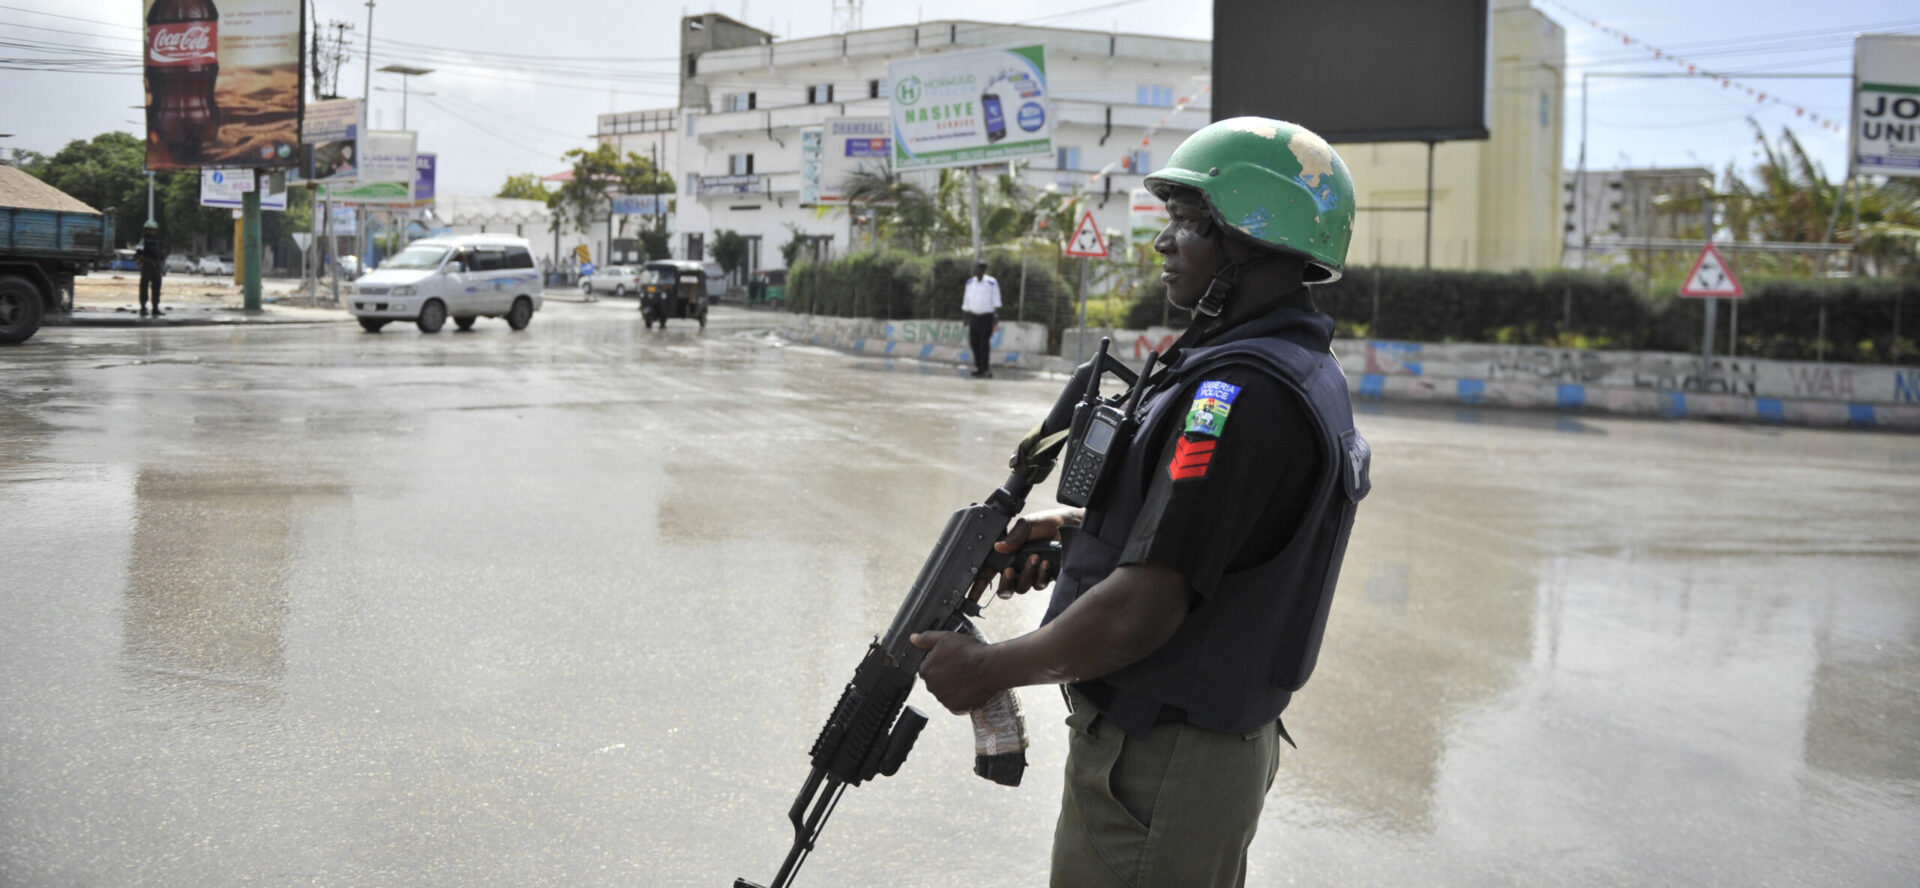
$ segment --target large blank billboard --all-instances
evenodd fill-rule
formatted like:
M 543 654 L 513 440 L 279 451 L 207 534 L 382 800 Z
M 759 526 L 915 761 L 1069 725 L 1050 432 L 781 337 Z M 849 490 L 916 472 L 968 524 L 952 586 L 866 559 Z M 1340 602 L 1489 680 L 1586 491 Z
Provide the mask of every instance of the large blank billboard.
M 1414 142 L 1488 138 L 1490 17 L 1488 0 L 1344 0 L 1338 3 L 1307 3 L 1294 0 L 1214 0 L 1212 113 L 1215 120 L 1248 115 L 1278 118 L 1304 125 L 1332 142 Z

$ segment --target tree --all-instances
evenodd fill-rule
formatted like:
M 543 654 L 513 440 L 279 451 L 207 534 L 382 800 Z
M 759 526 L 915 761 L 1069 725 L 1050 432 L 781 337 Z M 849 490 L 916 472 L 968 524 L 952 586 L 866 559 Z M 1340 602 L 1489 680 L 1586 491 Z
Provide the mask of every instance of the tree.
M 46 155 L 40 152 L 22 148 L 11 148 L 10 152 L 11 156 L 8 162 L 13 166 L 38 177 L 48 159 Z
M 536 174 L 532 173 L 510 174 L 495 197 L 503 198 L 536 200 L 546 203 L 552 198 L 553 193 Z
M 966 172 L 941 170 L 932 191 L 889 170 L 858 169 L 840 183 L 850 206 L 871 208 L 875 213 L 876 238 L 922 253 L 943 245 L 970 242 L 971 224 Z M 1055 230 L 1071 225 L 1078 198 L 1055 188 L 1037 189 L 1022 183 L 1017 175 L 1003 173 L 981 184 L 981 240 L 988 245 L 1010 243 L 1032 232 L 1038 219 L 1045 218 Z
M 1866 274 L 1906 276 L 1920 272 L 1920 185 L 1909 179 L 1859 178 L 1859 232 L 1854 232 L 1850 197 L 1843 181 L 1830 180 L 1824 168 L 1811 158 L 1791 129 L 1782 127 L 1778 146 L 1770 141 L 1758 123 L 1749 118 L 1762 159 L 1747 179 L 1728 169 L 1722 194 L 1723 218 L 1736 241 L 1755 240 L 1796 243 L 1855 243 Z M 1806 255 L 1778 254 L 1745 260 L 1758 270 L 1805 275 L 1818 272 L 1820 264 Z
M 676 186 L 670 174 L 655 167 L 652 162 L 636 153 L 628 151 L 623 158 L 613 145 L 604 143 L 591 150 L 574 148 L 563 156 L 572 163 L 572 178 L 551 195 L 547 203 L 555 212 L 557 225 L 561 215 L 570 219 L 582 230 L 588 229 L 599 215 L 608 211 L 610 194 L 672 194 Z M 656 228 L 664 229 L 664 216 L 656 216 Z
M 716 234 L 712 247 L 713 258 L 729 276 L 745 266 L 747 256 L 747 240 L 737 232 L 730 230 L 720 230 Z
M 136 137 L 124 132 L 107 132 L 88 140 L 73 140 L 41 164 L 37 174 L 42 180 L 94 208 L 111 214 L 117 242 L 127 243 L 137 240 L 146 217 L 145 145 Z

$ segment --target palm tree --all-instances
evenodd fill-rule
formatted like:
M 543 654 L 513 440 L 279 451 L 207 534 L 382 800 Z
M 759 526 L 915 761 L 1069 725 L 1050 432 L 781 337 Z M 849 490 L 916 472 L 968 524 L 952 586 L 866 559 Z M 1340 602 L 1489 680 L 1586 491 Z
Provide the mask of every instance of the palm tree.
M 1749 118 L 1763 159 L 1750 182 L 1728 169 L 1722 194 L 1717 196 L 1723 207 L 1724 219 L 1735 239 L 1804 243 L 1855 243 L 1866 274 L 1907 276 L 1920 272 L 1920 184 L 1911 179 L 1858 179 L 1859 229 L 1856 233 L 1845 181 L 1831 181 L 1823 167 L 1811 158 L 1791 129 L 1783 128 L 1778 148 L 1769 141 L 1758 123 Z M 1788 260 L 1800 274 L 1816 272 L 1815 261 L 1804 256 Z

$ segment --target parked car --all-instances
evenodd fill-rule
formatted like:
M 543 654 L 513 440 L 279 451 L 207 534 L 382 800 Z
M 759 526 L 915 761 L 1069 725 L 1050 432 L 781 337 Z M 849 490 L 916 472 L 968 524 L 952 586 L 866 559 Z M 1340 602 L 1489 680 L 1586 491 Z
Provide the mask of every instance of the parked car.
M 378 270 L 369 272 L 355 281 L 348 308 L 367 332 L 379 332 L 384 325 L 395 320 L 411 320 L 424 333 L 438 332 L 450 316 L 461 331 L 470 330 L 477 317 L 502 317 L 514 331 L 524 330 L 542 303 L 540 278 L 527 239 L 507 235 L 481 234 L 420 239 L 386 260 Z
M 135 249 L 116 249 L 113 257 L 107 264 L 107 269 L 113 271 L 138 271 L 139 267 Z
M 231 258 L 209 255 L 201 259 L 197 269 L 199 273 L 206 275 L 223 275 L 230 276 L 234 274 L 235 269 Z
M 170 273 L 178 272 L 185 273 L 195 272 L 198 268 L 198 262 L 185 254 L 175 254 L 168 255 L 165 261 L 165 270 Z
M 353 255 L 341 255 L 336 262 L 340 270 L 341 276 L 349 280 L 357 279 L 366 272 L 357 256 Z
M 597 292 L 611 293 L 619 298 L 630 294 L 637 295 L 641 292 L 641 269 L 631 266 L 608 266 L 582 278 L 581 285 L 584 293 L 591 295 Z

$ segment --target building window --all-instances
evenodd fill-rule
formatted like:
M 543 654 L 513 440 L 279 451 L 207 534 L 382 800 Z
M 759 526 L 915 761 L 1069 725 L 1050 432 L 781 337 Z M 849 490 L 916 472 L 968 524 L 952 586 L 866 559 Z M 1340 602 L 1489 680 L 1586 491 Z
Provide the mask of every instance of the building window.
M 729 155 L 729 175 L 751 175 L 754 171 L 753 153 Z
M 1152 172 L 1152 163 L 1150 150 L 1146 148 L 1137 148 L 1130 151 L 1128 157 L 1128 168 L 1131 173 L 1144 174 Z
M 1138 85 L 1136 89 L 1136 104 L 1145 106 L 1162 107 L 1172 107 L 1174 103 L 1173 90 L 1171 86 L 1165 85 Z
M 1059 147 L 1057 151 L 1056 168 L 1062 170 L 1080 170 L 1080 151 L 1078 147 Z
M 697 76 L 697 54 L 689 54 L 687 57 L 687 76 L 690 78 Z
M 686 250 L 685 259 L 692 261 L 700 261 L 704 260 L 703 251 L 703 234 L 690 233 L 685 235 Z
M 868 98 L 873 99 L 881 97 L 881 81 L 877 79 L 871 79 L 868 83 Z
M 825 104 L 833 102 L 833 84 L 819 84 L 807 87 L 807 104 Z
M 732 93 L 723 95 L 723 110 L 728 111 L 743 111 L 754 110 L 756 106 L 756 93 L 752 92 Z

